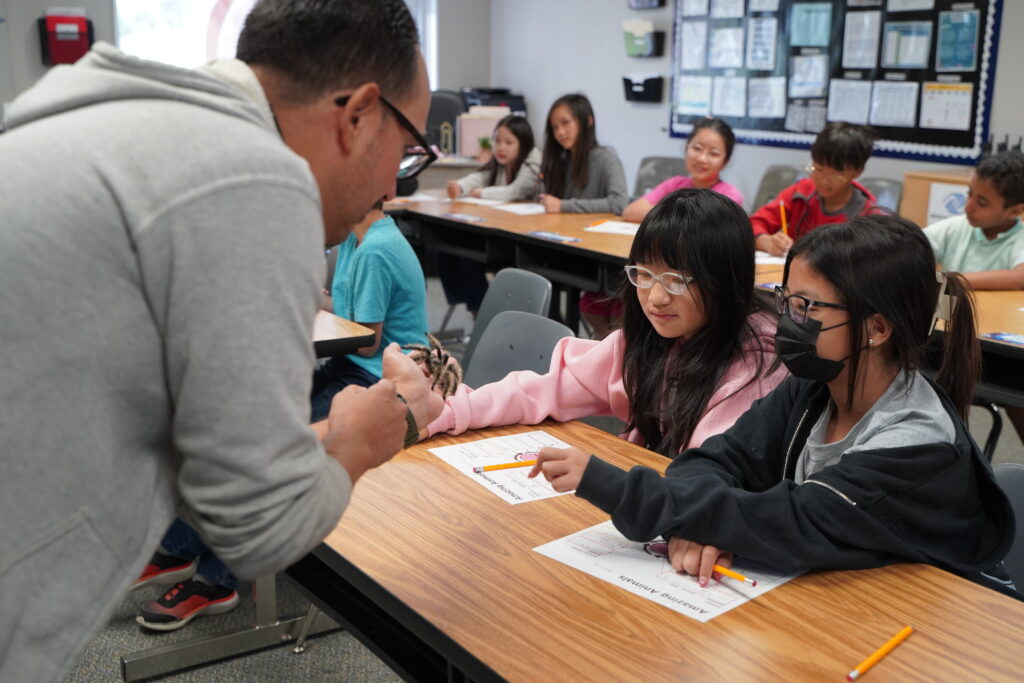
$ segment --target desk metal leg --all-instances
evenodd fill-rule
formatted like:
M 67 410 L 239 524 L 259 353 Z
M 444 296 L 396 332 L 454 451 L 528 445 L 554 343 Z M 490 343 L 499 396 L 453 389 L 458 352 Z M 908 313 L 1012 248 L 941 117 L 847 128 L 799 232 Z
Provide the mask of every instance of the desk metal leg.
M 580 289 L 572 286 L 565 286 L 566 296 L 566 308 L 565 323 L 578 337 L 580 330 L 580 314 L 579 310 L 580 294 Z
M 312 636 L 339 629 L 338 625 L 325 614 L 319 611 L 311 620 L 309 614 L 282 620 L 278 616 L 275 575 L 261 577 L 254 586 L 256 617 L 254 625 L 210 636 L 204 636 L 180 643 L 145 650 L 121 658 L 121 672 L 124 681 L 135 681 L 167 674 L 176 671 L 250 653 L 265 648 L 282 645 L 296 640 L 301 630 L 306 629 L 305 637 Z

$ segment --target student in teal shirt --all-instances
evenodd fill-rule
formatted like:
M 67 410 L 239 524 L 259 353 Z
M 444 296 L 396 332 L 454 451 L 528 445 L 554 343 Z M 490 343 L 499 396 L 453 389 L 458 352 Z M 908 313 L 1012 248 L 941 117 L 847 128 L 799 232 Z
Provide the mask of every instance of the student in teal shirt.
M 337 247 L 338 253 L 331 293 L 333 313 L 372 329 L 375 333 L 374 343 L 346 356 L 332 358 L 315 373 L 312 395 L 312 422 L 327 417 L 333 396 L 349 384 L 369 387 L 382 377 L 382 350 L 394 341 L 400 344 L 428 344 L 425 277 L 416 255 L 392 218 L 384 213 L 379 202 L 361 223 L 354 228 L 348 239 Z
M 971 179 L 965 215 L 946 218 L 924 229 L 942 269 L 963 273 L 975 290 L 993 290 L 1024 289 L 1024 230 L 1020 217 L 1024 209 L 1024 154 L 1018 151 L 1006 151 L 987 158 L 980 163 Z

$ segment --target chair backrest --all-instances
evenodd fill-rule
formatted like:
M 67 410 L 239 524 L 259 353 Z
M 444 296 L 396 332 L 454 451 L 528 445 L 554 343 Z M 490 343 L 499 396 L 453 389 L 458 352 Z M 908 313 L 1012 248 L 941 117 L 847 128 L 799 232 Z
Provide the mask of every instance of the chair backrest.
M 575 336 L 571 330 L 563 324 L 540 315 L 518 311 L 503 311 L 492 319 L 482 334 L 471 364 L 466 369 L 464 379 L 466 385 L 476 388 L 501 379 L 511 371 L 520 370 L 530 370 L 540 373 L 546 373 L 550 366 L 552 352 L 559 339 Z
M 684 159 L 679 157 L 670 157 L 652 156 L 643 158 L 640 163 L 637 175 L 634 192 L 634 198 L 641 197 L 663 181 L 674 176 L 687 176 L 687 171 Z
M 858 181 L 875 196 L 878 205 L 894 211 L 898 210 L 902 195 L 903 189 L 903 184 L 901 181 L 884 178 L 863 178 Z
M 446 122 L 452 126 L 452 146 L 449 152 L 454 153 L 458 149 L 455 138 L 456 125 L 458 116 L 466 111 L 465 104 L 461 94 L 453 91 L 437 90 L 432 93 L 426 128 L 426 138 L 430 144 L 440 147 L 442 142 L 440 131 L 441 125 Z
M 1013 544 L 1005 560 L 1006 568 L 1019 590 L 1024 584 L 1024 465 L 1016 463 L 1006 463 L 993 466 L 997 481 L 1009 498 L 1017 520 L 1016 531 Z
M 796 167 L 785 165 L 770 165 L 765 171 L 757 190 L 752 207 L 755 211 L 771 201 L 785 188 L 795 183 L 802 173 L 802 170 Z
M 338 253 L 338 245 L 335 246 L 325 251 L 325 257 L 326 275 L 325 288 L 328 292 L 332 291 L 333 280 Z
M 552 283 L 542 276 L 525 270 L 514 268 L 505 268 L 498 272 L 490 284 L 481 304 L 470 338 L 462 358 L 463 367 L 468 368 L 480 338 L 493 318 L 500 312 L 511 310 L 533 313 L 539 315 L 547 315 L 550 306 L 552 291 Z

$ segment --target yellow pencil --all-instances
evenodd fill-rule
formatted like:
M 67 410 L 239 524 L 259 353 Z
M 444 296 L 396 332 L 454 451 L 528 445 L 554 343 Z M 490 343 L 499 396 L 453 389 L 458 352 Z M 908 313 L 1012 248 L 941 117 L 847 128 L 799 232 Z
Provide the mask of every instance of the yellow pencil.
M 756 581 L 742 574 L 717 564 L 714 564 L 713 570 L 723 575 L 733 579 L 754 586 L 758 585 Z
M 507 463 L 476 467 L 472 468 L 474 473 L 481 473 L 490 471 L 514 468 L 532 466 L 536 464 L 536 460 L 529 460 L 525 461 L 519 461 Z
M 599 220 L 592 223 L 591 223 L 586 227 L 595 227 L 607 222 L 607 220 Z
M 854 681 L 864 674 L 875 664 L 889 653 L 912 633 L 913 629 L 911 626 L 906 626 L 873 654 L 863 661 L 853 670 L 847 676 L 847 681 Z
M 781 199 L 779 202 L 779 207 L 783 234 L 788 237 L 788 229 L 786 213 L 784 204 Z

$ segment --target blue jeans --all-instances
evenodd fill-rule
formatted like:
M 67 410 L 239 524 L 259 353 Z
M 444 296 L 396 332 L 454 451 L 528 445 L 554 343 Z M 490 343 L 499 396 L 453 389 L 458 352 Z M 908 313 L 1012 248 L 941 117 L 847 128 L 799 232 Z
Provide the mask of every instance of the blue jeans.
M 171 555 L 188 560 L 199 558 L 197 573 L 212 584 L 225 587 L 233 590 L 237 588 L 238 579 L 212 552 L 195 530 L 178 517 L 166 533 L 161 545 Z
M 344 356 L 330 358 L 321 368 L 315 370 L 311 395 L 311 423 L 327 418 L 333 396 L 349 385 L 355 385 L 365 387 L 369 387 L 378 382 L 379 378 L 353 363 Z

